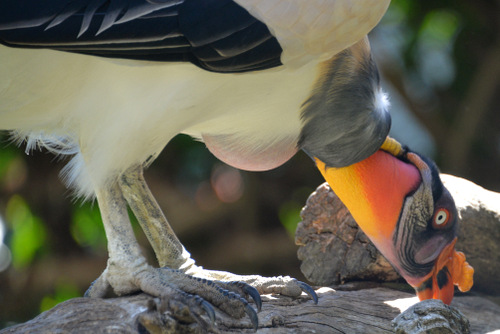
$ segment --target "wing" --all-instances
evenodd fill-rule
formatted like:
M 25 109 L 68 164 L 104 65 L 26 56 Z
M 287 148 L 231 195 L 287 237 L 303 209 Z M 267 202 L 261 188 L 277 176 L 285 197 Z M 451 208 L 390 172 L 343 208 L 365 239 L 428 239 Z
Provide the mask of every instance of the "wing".
M 155 61 L 188 61 L 206 70 L 218 72 L 240 72 L 260 70 L 281 65 L 280 58 L 282 50 L 278 42 L 265 25 L 232 0 L 42 0 L 1 0 L 0 5 L 0 43 L 11 47 L 45 48 L 105 57 Z

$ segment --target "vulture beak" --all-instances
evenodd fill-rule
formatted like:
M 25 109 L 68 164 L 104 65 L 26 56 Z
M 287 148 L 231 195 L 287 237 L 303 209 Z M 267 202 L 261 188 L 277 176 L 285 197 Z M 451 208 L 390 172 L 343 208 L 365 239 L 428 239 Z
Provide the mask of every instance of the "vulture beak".
M 380 149 L 376 153 L 361 161 L 350 166 L 338 168 L 326 166 L 323 162 L 315 158 L 317 166 L 330 186 L 350 211 L 353 217 L 361 228 L 381 252 L 410 285 L 414 287 L 420 300 L 435 298 L 449 304 L 453 297 L 455 284 L 463 292 L 470 290 L 473 283 L 473 268 L 466 262 L 464 253 L 454 251 L 457 238 L 457 211 L 452 197 L 440 181 L 439 172 L 433 162 L 404 148 L 396 141 L 388 137 Z

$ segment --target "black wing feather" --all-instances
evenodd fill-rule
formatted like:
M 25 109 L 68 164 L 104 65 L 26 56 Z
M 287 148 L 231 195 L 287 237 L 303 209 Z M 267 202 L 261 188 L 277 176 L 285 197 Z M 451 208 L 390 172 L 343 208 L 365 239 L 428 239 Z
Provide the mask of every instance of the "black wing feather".
M 1 0 L 0 5 L 0 43 L 14 47 L 45 48 L 105 57 L 155 61 L 189 61 L 207 70 L 219 72 L 240 72 L 260 70 L 281 65 L 280 58 L 282 50 L 276 39 L 265 25 L 232 0 L 42 0 Z

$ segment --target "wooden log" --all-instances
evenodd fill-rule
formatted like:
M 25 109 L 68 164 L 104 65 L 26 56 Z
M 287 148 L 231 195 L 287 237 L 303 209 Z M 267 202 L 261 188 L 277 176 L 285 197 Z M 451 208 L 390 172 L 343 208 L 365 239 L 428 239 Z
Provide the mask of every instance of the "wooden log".
M 335 289 L 325 287 L 317 288 L 320 302 L 316 306 L 305 293 L 301 298 L 294 299 L 281 296 L 263 295 L 263 308 L 259 315 L 259 333 L 396 333 L 405 334 L 430 333 L 487 333 L 500 331 L 500 307 L 487 299 L 471 294 L 455 296 L 450 309 L 439 301 L 427 301 L 419 303 L 413 292 L 406 292 L 384 287 L 380 282 L 339 284 Z M 216 326 L 212 326 L 205 315 L 198 317 L 190 315 L 186 305 L 175 298 L 163 301 L 144 294 L 138 295 L 106 299 L 76 298 L 62 303 L 28 322 L 2 330 L 1 334 L 14 333 L 199 333 L 205 332 L 240 333 L 253 332 L 249 319 L 233 319 L 217 310 Z M 398 276 L 357 227 L 341 204 L 327 186 L 322 185 L 311 196 L 302 213 L 303 220 L 298 229 L 296 238 L 304 274 L 312 280 L 326 284 L 340 283 L 354 280 L 387 281 L 397 280 Z M 498 245 L 500 226 L 499 194 L 487 191 L 467 181 L 453 177 L 444 176 L 445 184 L 454 196 L 460 213 L 460 242 L 456 248 L 465 251 L 469 261 L 475 268 L 475 291 L 486 292 L 491 296 L 498 295 L 500 271 L 500 250 Z
M 380 287 L 351 291 L 345 291 L 322 288 L 318 288 L 319 302 L 316 306 L 307 296 L 294 300 L 288 297 L 264 295 L 263 300 L 263 307 L 259 315 L 260 323 L 258 333 L 391 333 L 395 330 L 391 322 L 401 311 L 417 301 L 413 294 Z M 77 298 L 61 303 L 28 322 L 5 329 L 0 334 L 25 333 L 203 333 L 197 321 L 187 315 L 185 306 L 170 302 L 165 312 L 159 312 L 161 302 L 156 298 L 143 294 L 132 296 L 104 299 Z M 500 306 L 482 298 L 471 296 L 458 296 L 451 305 L 458 309 L 470 320 L 470 333 L 487 333 L 500 329 Z M 217 326 L 209 328 L 208 332 L 234 333 L 252 333 L 250 321 L 245 318 L 238 320 L 232 319 L 221 312 L 217 312 Z M 416 320 L 422 326 L 422 318 L 431 319 L 430 324 L 435 325 L 434 317 L 427 314 L 416 319 L 410 317 L 404 321 L 415 326 Z M 400 325 L 398 333 L 424 333 L 419 331 L 405 332 Z M 450 331 L 442 333 L 466 333 L 462 331 Z M 208 323 L 208 319 L 204 316 L 204 321 Z

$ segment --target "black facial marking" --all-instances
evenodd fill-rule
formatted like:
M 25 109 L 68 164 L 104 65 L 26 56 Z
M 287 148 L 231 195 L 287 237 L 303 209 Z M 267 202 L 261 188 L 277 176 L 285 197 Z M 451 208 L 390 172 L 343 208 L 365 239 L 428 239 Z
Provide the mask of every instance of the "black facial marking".
M 424 156 L 420 155 L 418 156 L 428 165 L 431 172 L 432 178 L 432 185 L 431 183 L 433 198 L 436 200 L 440 198 L 443 194 L 444 185 L 443 185 L 439 176 L 440 171 L 439 170 L 436 164 L 430 159 Z
M 419 286 L 415 289 L 417 292 L 421 292 L 428 289 L 432 289 L 432 277 L 431 277 L 425 281 Z
M 447 267 L 445 266 L 439 271 L 436 278 L 437 278 L 437 282 L 439 289 L 442 289 L 447 284 L 449 280 L 450 274 Z

